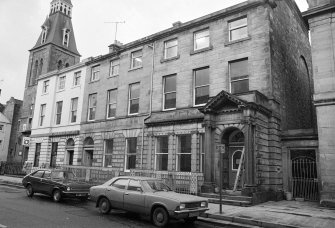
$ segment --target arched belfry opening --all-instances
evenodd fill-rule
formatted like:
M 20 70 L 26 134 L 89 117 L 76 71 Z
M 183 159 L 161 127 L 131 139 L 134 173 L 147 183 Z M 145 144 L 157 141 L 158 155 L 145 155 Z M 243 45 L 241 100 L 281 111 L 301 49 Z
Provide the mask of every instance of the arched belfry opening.
M 224 130 L 221 138 L 221 144 L 225 144 L 225 152 L 222 157 L 223 161 L 222 162 L 222 178 L 223 188 L 228 189 L 233 189 L 234 187 L 236 177 L 242 157 L 242 154 L 244 150 L 245 142 L 245 138 L 243 132 L 239 129 L 235 127 L 231 127 Z M 239 179 L 237 187 L 239 190 L 243 185 L 243 175 Z M 243 165 L 240 169 L 244 169 Z

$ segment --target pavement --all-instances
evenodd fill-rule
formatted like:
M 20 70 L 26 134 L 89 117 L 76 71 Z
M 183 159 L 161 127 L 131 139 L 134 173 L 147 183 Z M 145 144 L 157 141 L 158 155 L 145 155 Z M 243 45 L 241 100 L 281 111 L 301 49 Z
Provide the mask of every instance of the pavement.
M 245 227 L 252 228 L 256 227 L 277 228 L 335 228 L 335 210 L 328 208 L 321 207 L 317 202 L 297 201 L 288 201 L 285 200 L 276 202 L 272 201 L 248 207 L 244 207 L 228 205 L 222 205 L 222 215 L 219 211 L 219 205 L 210 203 L 208 211 L 200 217 L 198 219 L 204 222 L 212 223 L 217 226 L 224 225 L 231 225 L 237 227 Z M 0 185 L 6 185 L 19 187 L 23 187 L 21 181 L 22 181 L 22 177 L 0 175 Z

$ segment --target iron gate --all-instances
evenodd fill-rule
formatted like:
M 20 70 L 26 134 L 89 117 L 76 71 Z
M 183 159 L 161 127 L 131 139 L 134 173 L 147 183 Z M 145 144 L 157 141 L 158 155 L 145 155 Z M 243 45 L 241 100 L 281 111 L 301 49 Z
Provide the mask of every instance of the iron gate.
M 309 157 L 301 156 L 296 158 L 292 159 L 292 193 L 294 198 L 304 198 L 305 200 L 316 201 L 319 199 L 319 188 L 317 176 L 317 164 L 315 159 Z

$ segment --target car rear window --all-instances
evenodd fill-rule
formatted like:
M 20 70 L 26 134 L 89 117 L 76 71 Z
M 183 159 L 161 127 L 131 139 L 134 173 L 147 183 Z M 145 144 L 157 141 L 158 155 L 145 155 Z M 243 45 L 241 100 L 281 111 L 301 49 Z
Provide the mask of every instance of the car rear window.
M 117 180 L 111 184 L 113 186 L 120 189 L 125 189 L 125 187 L 127 184 L 129 180 L 127 179 L 119 179 Z
M 38 171 L 35 173 L 31 175 L 38 178 L 41 178 L 43 175 L 44 171 Z

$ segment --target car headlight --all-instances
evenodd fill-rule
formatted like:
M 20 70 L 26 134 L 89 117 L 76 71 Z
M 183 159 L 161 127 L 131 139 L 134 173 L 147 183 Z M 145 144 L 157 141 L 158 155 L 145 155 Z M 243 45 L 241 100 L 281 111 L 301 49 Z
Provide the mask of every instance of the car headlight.
M 185 204 L 180 204 L 179 209 L 181 210 L 185 209 Z
M 207 203 L 208 202 L 205 201 L 201 202 L 201 207 L 207 207 Z
M 66 190 L 69 191 L 72 189 L 69 187 L 68 186 Z

